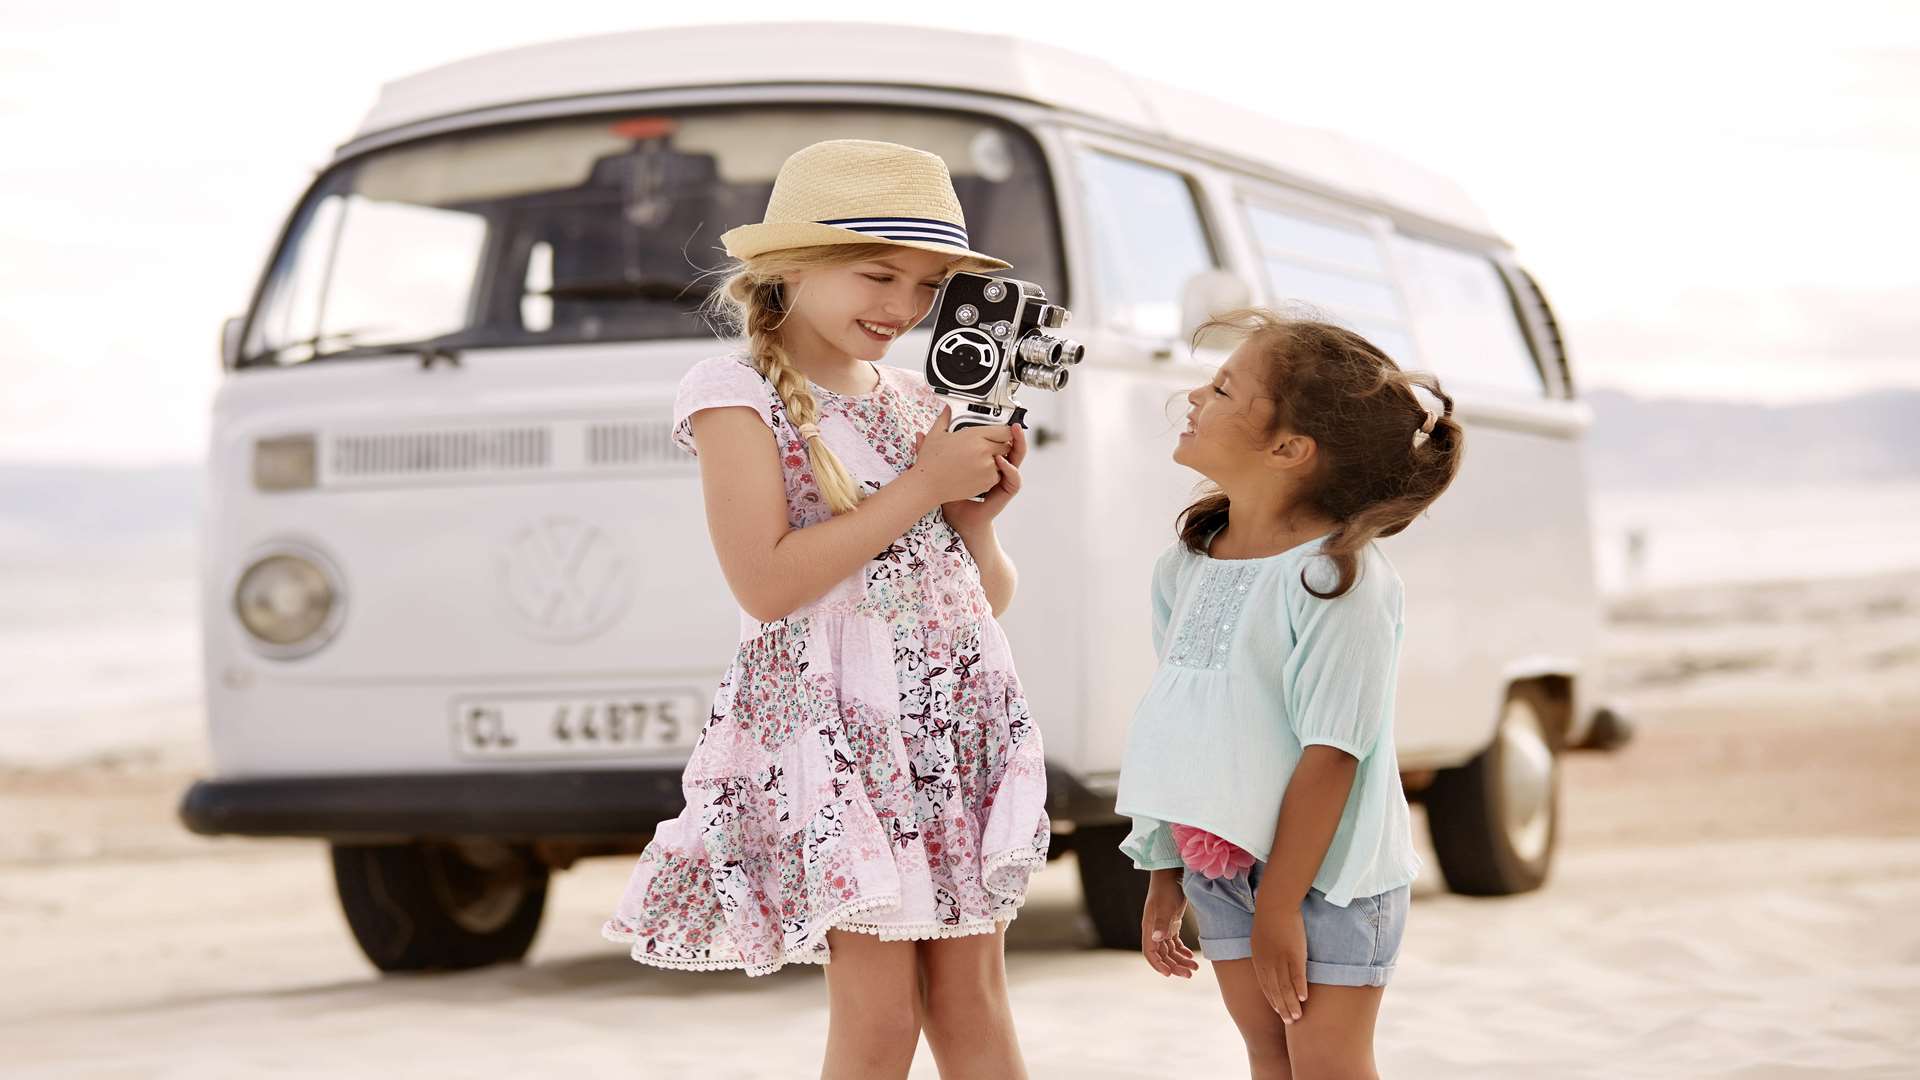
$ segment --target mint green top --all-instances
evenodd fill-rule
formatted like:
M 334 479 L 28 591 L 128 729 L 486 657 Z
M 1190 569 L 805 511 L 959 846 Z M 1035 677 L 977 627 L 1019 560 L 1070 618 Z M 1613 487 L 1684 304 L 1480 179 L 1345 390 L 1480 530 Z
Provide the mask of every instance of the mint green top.
M 1419 870 L 1393 743 L 1395 684 L 1402 633 L 1403 583 L 1382 552 L 1369 544 L 1359 556 L 1359 575 L 1351 591 L 1330 601 L 1314 597 L 1301 582 L 1303 570 L 1315 589 L 1328 593 L 1338 579 L 1332 561 L 1317 557 L 1324 536 L 1265 559 L 1218 560 L 1174 544 L 1156 562 L 1152 585 L 1154 647 L 1161 663 L 1131 722 L 1116 806 L 1134 825 L 1121 847 L 1141 870 L 1182 866 L 1167 825 L 1175 822 L 1213 832 L 1264 861 L 1268 859 L 1283 794 L 1306 745 L 1330 745 L 1359 759 L 1354 785 L 1313 885 L 1338 907 L 1412 882 Z

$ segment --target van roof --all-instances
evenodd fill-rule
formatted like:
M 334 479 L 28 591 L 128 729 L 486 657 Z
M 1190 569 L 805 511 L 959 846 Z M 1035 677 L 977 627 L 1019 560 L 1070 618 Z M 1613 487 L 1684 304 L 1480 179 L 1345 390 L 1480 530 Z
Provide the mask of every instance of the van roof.
M 1120 70 L 1098 58 L 1010 36 L 869 23 L 794 22 L 680 27 L 592 36 L 527 46 L 467 58 L 385 84 L 354 139 L 465 112 L 531 102 L 653 89 L 766 84 L 894 85 L 999 95 L 1066 110 L 1253 162 L 1320 186 L 1486 236 L 1498 235 L 1476 204 L 1455 183 L 1398 156 L 1322 129 L 1304 127 Z

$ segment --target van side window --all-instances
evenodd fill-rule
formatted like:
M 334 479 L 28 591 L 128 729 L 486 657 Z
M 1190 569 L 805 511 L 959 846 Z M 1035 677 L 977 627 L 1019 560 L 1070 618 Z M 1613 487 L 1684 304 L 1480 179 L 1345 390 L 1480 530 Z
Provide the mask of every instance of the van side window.
M 1416 368 L 1420 363 L 1407 329 L 1405 312 L 1384 254 L 1374 235 L 1361 225 L 1297 213 L 1250 201 L 1245 208 L 1273 303 L 1282 310 L 1303 305 L 1302 316 L 1329 320 L 1357 331 L 1401 364 Z
M 1218 266 L 1189 178 L 1177 172 L 1099 151 L 1085 151 L 1079 161 L 1090 230 L 1094 241 L 1101 307 L 1113 328 L 1148 337 L 1173 338 L 1180 334 L 1181 291 L 1193 275 Z
M 1542 377 L 1518 321 L 1513 298 L 1495 263 L 1484 255 L 1396 233 L 1391 242 L 1417 326 L 1426 363 L 1441 377 L 1487 389 L 1536 398 L 1546 393 Z

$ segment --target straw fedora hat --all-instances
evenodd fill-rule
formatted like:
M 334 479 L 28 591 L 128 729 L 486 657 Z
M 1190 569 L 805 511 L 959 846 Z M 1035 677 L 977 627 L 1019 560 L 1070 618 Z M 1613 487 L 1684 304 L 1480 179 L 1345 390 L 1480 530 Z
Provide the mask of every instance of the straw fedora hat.
M 963 213 L 945 163 L 938 155 L 898 144 L 861 140 L 830 140 L 807 146 L 787 158 L 777 175 L 763 221 L 728 230 L 720 239 L 728 255 L 744 260 L 765 252 L 800 247 L 882 243 L 965 258 L 978 270 L 1005 270 L 1011 265 L 971 249 Z

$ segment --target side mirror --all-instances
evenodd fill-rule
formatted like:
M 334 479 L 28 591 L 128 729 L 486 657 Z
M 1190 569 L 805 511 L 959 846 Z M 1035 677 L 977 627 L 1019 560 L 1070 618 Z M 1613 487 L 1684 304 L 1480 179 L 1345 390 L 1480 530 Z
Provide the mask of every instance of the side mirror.
M 244 323 L 243 317 L 236 316 L 226 319 L 222 325 L 220 348 L 221 361 L 224 369 L 232 369 L 237 366 L 240 358 L 241 339 Z
M 1251 305 L 1251 291 L 1246 282 L 1236 274 L 1225 270 L 1212 269 L 1200 272 L 1189 278 L 1181 290 L 1181 341 L 1192 342 L 1196 333 L 1211 317 Z

